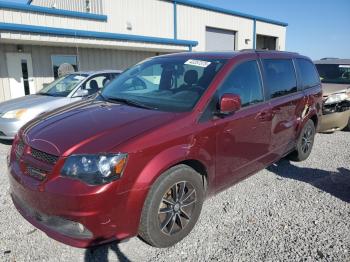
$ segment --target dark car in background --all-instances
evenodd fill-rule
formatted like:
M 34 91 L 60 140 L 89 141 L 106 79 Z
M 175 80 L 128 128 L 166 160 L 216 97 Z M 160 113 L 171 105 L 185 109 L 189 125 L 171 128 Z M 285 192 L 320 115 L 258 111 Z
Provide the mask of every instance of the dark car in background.
M 350 59 L 325 58 L 314 62 L 315 63 L 321 79 L 323 91 L 323 115 L 319 132 L 333 132 L 337 130 L 341 130 L 345 128 L 350 130 Z
M 322 96 L 320 80 L 313 62 L 308 58 L 294 53 L 262 51 L 244 51 L 221 53 L 184 53 L 161 56 L 145 60 L 127 70 L 101 91 L 96 98 L 82 101 L 41 116 L 23 127 L 15 138 L 9 157 L 9 177 L 12 199 L 19 212 L 30 222 L 56 240 L 77 247 L 87 247 L 138 235 L 149 244 L 158 247 L 167 247 L 175 244 L 188 235 L 199 217 L 204 199 L 225 189 L 253 174 L 287 155 L 297 161 L 305 160 L 310 155 L 322 108 Z
M 12 140 L 20 128 L 25 124 L 39 115 L 57 108 L 80 100 L 90 95 L 94 94 L 119 75 L 122 71 L 112 70 L 105 70 L 103 71 L 77 72 L 65 75 L 57 79 L 53 82 L 43 87 L 38 93 L 10 100 L 0 103 L 0 139 Z

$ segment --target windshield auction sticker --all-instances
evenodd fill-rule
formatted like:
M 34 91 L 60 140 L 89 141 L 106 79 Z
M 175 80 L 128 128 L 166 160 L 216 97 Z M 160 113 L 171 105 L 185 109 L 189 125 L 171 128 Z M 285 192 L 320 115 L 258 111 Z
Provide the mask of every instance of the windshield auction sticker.
M 211 62 L 199 60 L 189 59 L 189 60 L 185 62 L 185 64 L 190 65 L 206 68 L 207 67 L 211 64 Z
M 78 75 L 74 76 L 74 79 L 77 80 L 81 80 L 85 79 L 85 77 L 80 75 Z
M 350 65 L 339 65 L 339 68 L 350 68 Z

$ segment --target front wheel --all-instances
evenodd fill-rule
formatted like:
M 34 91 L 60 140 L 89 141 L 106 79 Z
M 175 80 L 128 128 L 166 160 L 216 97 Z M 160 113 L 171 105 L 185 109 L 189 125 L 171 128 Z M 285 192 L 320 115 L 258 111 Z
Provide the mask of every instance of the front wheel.
M 147 243 L 155 247 L 168 247 L 173 245 L 180 241 L 188 235 L 196 223 L 200 214 L 204 198 L 204 188 L 203 179 L 201 175 L 191 168 L 185 165 L 178 165 L 168 170 L 157 179 L 147 196 L 142 212 L 139 230 L 139 236 Z
M 316 132 L 314 123 L 310 118 L 306 123 L 301 131 L 301 132 L 297 141 L 296 147 L 295 151 L 290 154 L 290 156 L 291 160 L 299 162 L 307 159 L 311 153 L 313 147 L 315 135 Z

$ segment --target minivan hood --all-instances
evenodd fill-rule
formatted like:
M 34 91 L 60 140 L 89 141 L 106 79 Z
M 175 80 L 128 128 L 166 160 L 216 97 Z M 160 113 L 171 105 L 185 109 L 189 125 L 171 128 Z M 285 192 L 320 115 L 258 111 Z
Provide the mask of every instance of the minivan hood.
M 336 84 L 326 83 L 322 83 L 323 95 L 324 96 L 329 96 L 331 94 L 336 93 L 340 91 L 344 90 L 348 88 L 350 88 L 350 85 L 348 84 Z
M 50 154 L 61 156 L 67 156 L 73 154 L 106 153 L 121 143 L 138 135 L 172 120 L 177 115 L 174 113 L 170 113 L 144 109 L 120 104 L 115 104 L 99 101 L 93 101 L 89 100 L 67 106 L 45 115 L 27 124 L 23 129 L 23 135 L 27 143 L 34 148 Z
M 62 97 L 45 96 L 41 95 L 28 95 L 26 96 L 14 99 L 0 103 L 0 114 L 6 113 L 6 112 L 18 109 L 27 108 L 27 109 L 40 106 L 44 104 L 48 104 L 49 105 L 59 100 L 65 100 L 68 98 Z

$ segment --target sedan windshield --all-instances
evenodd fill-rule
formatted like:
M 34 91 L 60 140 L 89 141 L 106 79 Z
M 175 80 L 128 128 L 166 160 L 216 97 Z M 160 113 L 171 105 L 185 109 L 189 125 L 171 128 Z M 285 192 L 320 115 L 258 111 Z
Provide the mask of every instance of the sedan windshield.
M 321 82 L 324 83 L 347 84 L 350 84 L 350 65 L 348 64 L 344 65 L 336 64 L 316 64 L 319 74 L 321 78 Z
M 177 112 L 183 112 L 190 111 L 195 105 L 214 78 L 226 62 L 224 59 L 208 59 L 206 58 L 198 59 L 164 57 L 162 58 L 156 58 L 142 62 L 127 70 L 105 88 L 102 90 L 102 95 L 106 100 L 125 103 L 150 109 L 157 109 L 162 111 Z
M 86 74 L 71 74 L 62 77 L 58 79 L 42 89 L 41 90 L 38 94 L 43 95 L 62 97 L 64 97 L 68 96 L 71 92 L 73 90 L 84 80 L 89 76 Z

